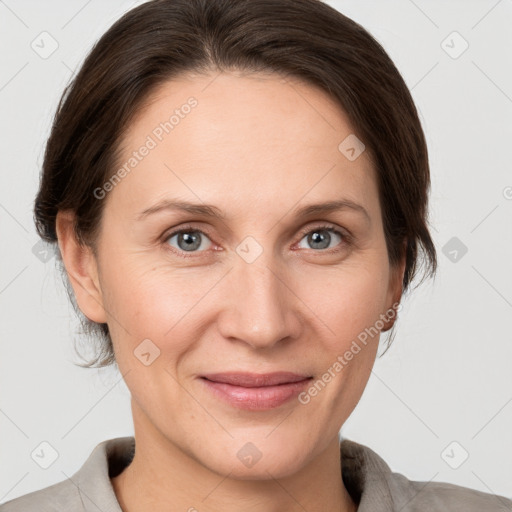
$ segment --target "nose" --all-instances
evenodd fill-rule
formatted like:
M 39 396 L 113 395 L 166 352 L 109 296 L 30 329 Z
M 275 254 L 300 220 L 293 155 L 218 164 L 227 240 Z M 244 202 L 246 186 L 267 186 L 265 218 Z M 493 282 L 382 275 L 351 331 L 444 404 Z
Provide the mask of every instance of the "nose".
M 289 274 L 284 267 L 276 267 L 276 264 L 262 254 L 255 262 L 249 263 L 241 258 L 235 262 L 234 267 L 229 273 L 223 285 L 223 296 L 228 298 L 222 303 L 223 307 L 218 319 L 220 332 L 226 339 L 237 340 L 246 344 L 255 349 L 271 348 L 280 342 L 289 341 L 299 337 L 301 326 L 299 306 L 300 302 L 293 292 L 293 285 L 287 281 Z

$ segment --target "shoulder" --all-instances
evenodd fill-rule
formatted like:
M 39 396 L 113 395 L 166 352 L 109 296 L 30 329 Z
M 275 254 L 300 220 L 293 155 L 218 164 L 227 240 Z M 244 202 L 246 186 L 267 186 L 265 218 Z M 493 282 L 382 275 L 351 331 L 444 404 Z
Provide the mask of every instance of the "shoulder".
M 60 512 L 66 510 L 79 510 L 81 503 L 80 496 L 76 486 L 68 479 L 39 490 L 34 491 L 6 502 L 0 505 L 0 512 Z
M 123 470 L 131 461 L 134 455 L 135 443 L 133 437 L 123 437 L 104 440 L 96 446 L 83 465 L 70 477 L 65 480 L 10 500 L 0 505 L 0 512 L 67 512 L 80 510 L 87 512 L 96 512 L 100 510 L 111 512 L 122 512 L 111 484 L 110 478 Z
M 416 512 L 428 510 L 433 512 L 449 510 L 451 512 L 512 512 L 512 500 L 505 497 L 453 484 L 443 482 L 417 481 L 410 480 L 400 473 L 393 472 L 389 477 L 389 484 L 393 498 L 399 505 L 396 509 L 405 512 Z
M 340 444 L 343 480 L 348 491 L 359 504 L 358 512 L 369 512 L 377 510 L 384 512 L 422 512 L 427 510 L 431 512 L 444 512 L 448 510 L 452 512 L 512 512 L 512 499 L 445 482 L 419 481 L 410 480 L 401 473 L 393 472 L 385 461 L 369 447 L 348 439 L 343 439 Z

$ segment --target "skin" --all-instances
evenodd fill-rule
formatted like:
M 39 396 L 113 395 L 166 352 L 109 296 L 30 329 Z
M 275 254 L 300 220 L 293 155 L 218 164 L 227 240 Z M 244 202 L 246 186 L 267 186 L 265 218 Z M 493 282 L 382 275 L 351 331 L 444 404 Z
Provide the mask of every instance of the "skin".
M 164 83 L 131 123 L 124 137 L 120 167 L 157 127 L 192 96 L 199 102 L 149 154 L 107 194 L 96 259 L 89 248 L 78 245 L 72 231 L 72 212 L 58 212 L 57 228 L 60 250 L 81 311 L 92 321 L 109 323 L 118 366 L 130 391 L 136 444 L 135 460 L 111 482 L 124 512 L 149 510 L 250 511 L 353 511 L 357 508 L 341 480 L 338 432 L 360 399 L 369 378 L 378 349 L 379 335 L 372 338 L 307 405 L 295 399 L 268 411 L 242 411 L 220 401 L 207 390 L 199 376 L 209 372 L 234 371 L 266 372 L 288 370 L 320 378 L 363 332 L 400 300 L 405 262 L 396 267 L 389 266 L 374 168 L 366 150 L 352 162 L 337 149 L 341 141 L 354 132 L 343 110 L 320 89 L 272 74 L 213 73 L 209 75 L 190 75 Z M 227 217 L 221 220 L 179 211 L 164 211 L 137 222 L 136 215 L 166 197 L 216 205 Z M 349 198 L 366 209 L 370 218 L 349 209 L 298 218 L 293 211 L 304 205 Z M 170 231 L 186 224 L 202 231 L 201 246 L 188 253 Z M 318 248 L 300 229 L 314 230 L 326 223 L 353 237 L 351 241 L 321 230 L 319 234 L 332 235 L 327 248 Z M 250 264 L 235 251 L 246 236 L 254 237 L 263 252 Z M 160 355 L 147 367 L 133 353 L 145 338 L 160 349 Z M 242 464 L 236 454 L 249 441 L 263 454 L 251 468 Z M 389 330 L 395 320 L 388 320 L 381 331 Z

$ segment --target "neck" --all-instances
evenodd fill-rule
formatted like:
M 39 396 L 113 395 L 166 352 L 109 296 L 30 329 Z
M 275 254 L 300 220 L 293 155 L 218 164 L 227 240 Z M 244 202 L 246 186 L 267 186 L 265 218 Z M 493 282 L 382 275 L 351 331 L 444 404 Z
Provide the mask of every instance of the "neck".
M 240 480 L 211 470 L 190 454 L 185 452 L 155 429 L 151 430 L 147 425 L 139 430 L 135 424 L 135 454 L 132 462 L 121 474 L 111 479 L 112 485 L 123 512 L 139 512 L 149 510 L 183 510 L 191 512 L 224 512 L 239 511 L 241 507 L 252 512 L 305 512 L 355 512 L 357 507 L 342 481 L 339 442 L 337 436 L 330 442 L 325 450 L 295 474 L 276 479 L 269 474 L 269 478 L 262 480 Z

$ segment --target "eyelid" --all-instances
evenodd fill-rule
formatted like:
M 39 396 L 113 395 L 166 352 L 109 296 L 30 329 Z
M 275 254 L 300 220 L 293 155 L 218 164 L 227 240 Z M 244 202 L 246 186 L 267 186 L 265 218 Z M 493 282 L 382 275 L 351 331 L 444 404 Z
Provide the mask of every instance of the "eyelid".
M 341 235 L 344 239 L 348 239 L 352 236 L 350 232 L 344 228 L 341 228 L 340 226 L 327 222 L 319 221 L 318 220 L 319 224 L 311 226 L 311 223 L 306 226 L 298 232 L 303 236 L 310 233 L 311 231 L 320 230 L 324 229 L 334 231 Z

